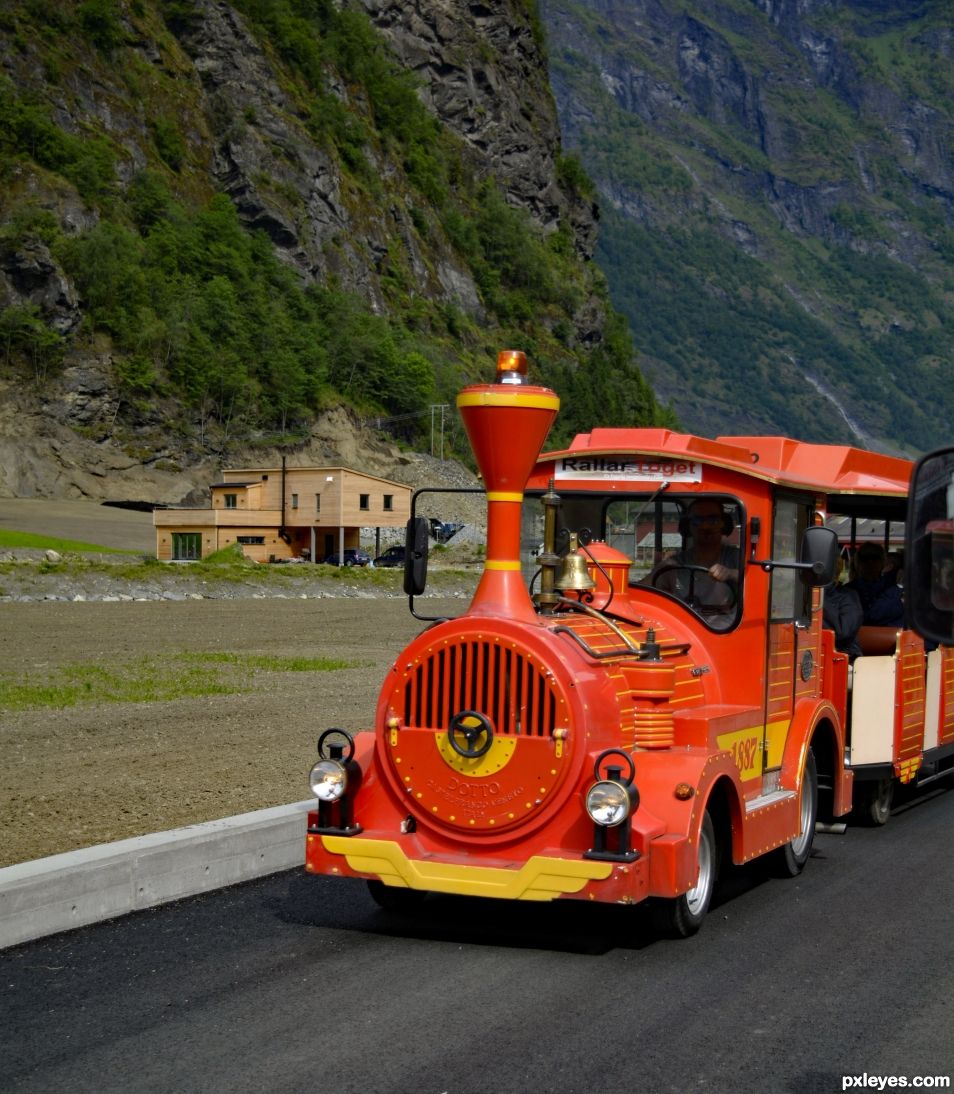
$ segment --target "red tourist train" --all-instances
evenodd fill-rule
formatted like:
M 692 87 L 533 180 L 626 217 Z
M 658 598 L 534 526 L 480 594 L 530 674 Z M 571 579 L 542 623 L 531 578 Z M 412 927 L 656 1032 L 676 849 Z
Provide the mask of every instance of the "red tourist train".
M 494 383 L 465 387 L 457 401 L 486 488 L 487 547 L 485 567 L 469 609 L 458 618 L 435 620 L 398 655 L 381 688 L 374 726 L 357 734 L 326 730 L 310 782 L 319 803 L 308 819 L 305 868 L 312 873 L 365 878 L 380 904 L 407 908 L 430 891 L 539 902 L 561 898 L 629 904 L 650 900 L 664 930 L 688 936 L 702 925 L 722 864 L 767 856 L 782 874 L 798 875 L 810 855 L 816 825 L 856 811 L 875 824 L 888 819 L 894 787 L 954 771 L 954 648 L 931 647 L 903 625 L 860 630 L 861 657 L 836 649 L 836 633 L 823 627 L 823 589 L 833 587 L 840 543 L 825 521 L 835 516 L 884 522 L 885 535 L 905 519 L 911 463 L 846 447 L 801 443 L 777 437 L 700 438 L 659 429 L 593 429 L 563 450 L 540 453 L 560 402 L 551 390 L 528 383 L 523 353 L 504 351 Z M 413 611 L 426 581 L 427 521 L 411 516 L 405 580 Z

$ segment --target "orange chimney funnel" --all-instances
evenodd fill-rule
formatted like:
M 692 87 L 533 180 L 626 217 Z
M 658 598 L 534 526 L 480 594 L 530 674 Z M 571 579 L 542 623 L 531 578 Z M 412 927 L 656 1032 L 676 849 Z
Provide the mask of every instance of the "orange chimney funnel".
M 487 551 L 484 570 L 468 614 L 501 616 L 534 621 L 538 618 L 520 572 L 520 544 L 521 510 L 525 486 L 559 408 L 559 398 L 551 389 L 527 384 L 525 357 L 520 351 L 507 350 L 498 354 L 498 383 L 467 386 L 456 398 L 486 491 L 488 504 Z

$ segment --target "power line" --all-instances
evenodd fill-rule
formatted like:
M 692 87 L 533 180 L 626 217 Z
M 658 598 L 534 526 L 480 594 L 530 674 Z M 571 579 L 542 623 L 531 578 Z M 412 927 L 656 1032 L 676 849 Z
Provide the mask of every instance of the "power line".
M 421 417 L 430 413 L 429 409 L 419 411 L 411 412 L 401 415 L 386 417 L 377 417 L 370 419 L 366 419 L 366 424 L 373 424 L 375 428 L 382 428 L 388 425 Z
M 449 404 L 430 404 L 426 409 L 393 416 L 363 419 L 365 425 L 377 429 L 388 429 L 394 426 L 429 415 L 431 419 L 431 431 L 430 454 L 434 457 L 436 448 L 441 460 L 445 460 L 445 437 L 456 435 L 458 423 L 455 418 L 447 413 L 451 408 Z

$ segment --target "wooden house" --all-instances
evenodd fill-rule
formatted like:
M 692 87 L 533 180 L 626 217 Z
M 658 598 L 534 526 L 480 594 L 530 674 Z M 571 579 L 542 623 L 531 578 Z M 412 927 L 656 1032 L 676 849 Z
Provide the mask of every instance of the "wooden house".
M 238 542 L 248 557 L 261 562 L 297 559 L 320 561 L 332 555 L 343 557 L 346 549 L 359 547 L 361 528 L 375 528 L 375 554 L 380 553 L 380 529 L 404 527 L 409 517 L 411 487 L 342 467 L 274 467 L 223 470 L 221 480 L 211 485 L 209 508 L 159 508 L 153 514 L 157 540 L 157 558 L 166 561 L 198 560 Z

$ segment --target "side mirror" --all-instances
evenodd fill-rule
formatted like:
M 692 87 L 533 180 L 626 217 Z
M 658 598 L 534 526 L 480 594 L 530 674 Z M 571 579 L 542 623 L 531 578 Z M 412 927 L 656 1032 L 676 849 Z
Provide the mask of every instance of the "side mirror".
M 800 548 L 800 561 L 766 560 L 749 560 L 749 565 L 757 565 L 767 572 L 777 569 L 798 570 L 800 581 L 805 585 L 812 587 L 824 586 L 832 582 L 835 578 L 839 547 L 836 533 L 832 529 L 819 525 L 811 525 L 803 531 Z
M 954 646 L 954 447 L 937 450 L 926 455 L 916 464 L 910 488 L 906 537 L 904 585 L 909 624 L 927 641 Z
M 422 594 L 426 586 L 429 542 L 429 523 L 426 517 L 414 517 L 407 522 L 405 543 L 404 588 L 405 594 L 412 597 Z
M 837 535 L 832 529 L 819 525 L 812 525 L 805 529 L 802 537 L 799 575 L 803 584 L 813 587 L 825 586 L 831 583 L 835 578 L 839 548 Z

